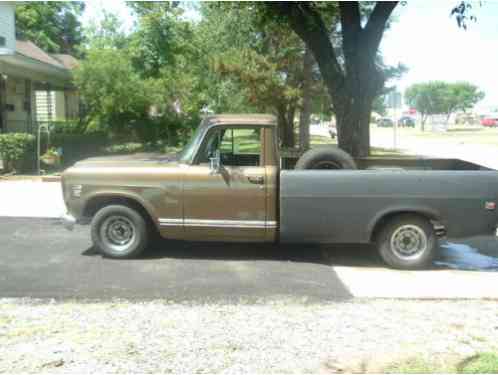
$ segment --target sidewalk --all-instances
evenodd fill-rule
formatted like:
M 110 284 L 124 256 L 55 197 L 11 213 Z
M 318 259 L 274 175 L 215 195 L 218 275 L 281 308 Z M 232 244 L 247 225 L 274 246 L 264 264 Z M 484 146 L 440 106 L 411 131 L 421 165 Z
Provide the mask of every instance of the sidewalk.
M 45 218 L 59 218 L 66 210 L 62 194 L 61 184 L 57 182 L 46 182 L 27 180 L 22 180 L 18 181 L 0 181 L 0 217 L 22 217 Z

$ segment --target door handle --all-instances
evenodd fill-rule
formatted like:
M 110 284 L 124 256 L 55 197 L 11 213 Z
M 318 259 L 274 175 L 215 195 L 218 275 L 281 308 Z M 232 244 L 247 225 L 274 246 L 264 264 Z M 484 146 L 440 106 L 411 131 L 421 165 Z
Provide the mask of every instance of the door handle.
M 250 183 L 257 184 L 263 184 L 264 182 L 264 177 L 262 176 L 247 176 L 247 178 Z

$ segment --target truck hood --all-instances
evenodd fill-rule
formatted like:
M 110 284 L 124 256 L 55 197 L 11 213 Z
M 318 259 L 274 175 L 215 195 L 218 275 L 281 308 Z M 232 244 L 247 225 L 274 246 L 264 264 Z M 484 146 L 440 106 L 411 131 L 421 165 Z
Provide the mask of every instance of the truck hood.
M 78 167 L 116 167 L 118 168 L 125 167 L 148 166 L 170 164 L 177 164 L 178 160 L 178 154 L 176 153 L 167 154 L 151 153 L 136 153 L 136 154 L 99 157 L 94 157 L 82 160 L 78 162 L 73 166 Z

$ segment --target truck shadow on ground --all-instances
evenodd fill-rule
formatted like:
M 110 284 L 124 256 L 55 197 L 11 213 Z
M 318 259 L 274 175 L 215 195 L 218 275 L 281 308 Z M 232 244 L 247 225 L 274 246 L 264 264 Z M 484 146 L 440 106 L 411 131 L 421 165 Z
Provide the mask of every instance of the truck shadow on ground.
M 167 259 L 217 260 L 228 261 L 272 261 L 308 263 L 333 266 L 337 265 L 367 267 L 382 267 L 383 263 L 377 255 L 373 246 L 369 245 L 335 245 L 331 246 L 300 244 L 301 245 L 289 244 L 232 243 L 202 242 L 192 242 L 165 240 L 159 240 L 152 244 L 138 259 L 144 260 Z M 88 256 L 101 256 L 95 249 L 90 248 L 81 254 Z
M 386 267 L 378 255 L 374 245 L 343 244 L 339 245 L 314 245 L 239 243 L 191 242 L 164 240 L 160 240 L 151 245 L 138 259 L 143 261 L 159 259 L 180 259 L 234 261 L 265 261 L 296 262 L 335 266 L 375 268 Z M 494 238 L 476 240 L 471 239 L 464 243 L 442 242 L 439 252 L 432 266 L 427 270 L 442 270 L 449 269 L 471 271 L 479 271 L 498 272 L 498 249 Z M 82 254 L 88 256 L 99 256 L 98 252 L 91 247 Z

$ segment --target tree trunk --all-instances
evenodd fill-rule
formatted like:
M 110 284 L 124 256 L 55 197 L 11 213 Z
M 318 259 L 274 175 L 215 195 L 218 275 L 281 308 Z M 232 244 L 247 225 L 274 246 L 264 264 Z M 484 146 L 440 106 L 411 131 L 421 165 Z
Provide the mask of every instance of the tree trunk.
M 311 90 L 312 86 L 312 75 L 313 61 L 312 54 L 309 48 L 306 48 L 303 60 L 303 86 L 302 90 L 303 94 L 303 98 L 302 107 L 300 112 L 299 129 L 299 148 L 303 151 L 310 149 L 310 121 L 312 109 L 312 94 Z
M 319 10 L 311 3 L 301 2 L 297 3 L 285 2 L 272 3 L 270 8 L 288 18 L 291 27 L 302 39 L 312 52 L 331 96 L 337 119 L 339 146 L 355 157 L 367 156 L 369 149 L 369 119 L 373 101 L 384 85 L 384 78 L 376 67 L 376 56 L 388 20 L 392 12 L 397 5 L 397 1 L 376 2 L 367 22 L 363 26 L 359 2 L 355 1 L 338 2 L 340 16 L 342 39 L 342 49 L 344 56 L 344 69 L 340 64 L 330 37 L 330 33 Z
M 384 85 L 384 74 L 359 51 L 354 54 L 350 56 L 346 68 L 349 72 L 345 78 L 345 89 L 340 92 L 332 92 L 330 86 L 328 87 L 336 114 L 339 147 L 347 152 L 354 157 L 365 157 L 369 155 L 370 147 L 370 120 L 373 102 L 376 97 Z
M 369 155 L 370 143 L 370 118 L 374 96 L 367 95 L 364 93 L 358 93 L 351 96 L 343 96 L 340 106 L 334 103 L 334 107 L 337 108 L 336 113 L 337 130 L 338 134 L 339 147 L 354 157 L 365 157 Z
M 425 124 L 427 119 L 427 115 L 423 114 L 422 113 L 421 122 L 421 131 L 424 132 L 425 130 Z
M 295 147 L 294 122 L 295 106 L 290 106 L 287 108 L 284 106 L 279 106 L 277 109 L 277 117 L 279 132 L 280 139 L 282 147 L 291 148 Z

